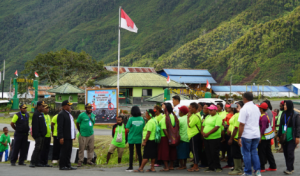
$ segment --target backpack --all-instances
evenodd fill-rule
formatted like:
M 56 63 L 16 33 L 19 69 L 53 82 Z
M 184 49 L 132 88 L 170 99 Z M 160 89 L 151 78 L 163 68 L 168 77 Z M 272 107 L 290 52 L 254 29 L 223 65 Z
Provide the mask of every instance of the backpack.
M 152 119 L 154 120 L 156 125 L 155 136 L 155 141 L 156 143 L 160 143 L 161 139 L 161 130 L 160 125 L 159 127 L 157 120 L 156 122 L 155 118 Z
M 165 108 L 166 122 L 167 130 L 169 137 L 169 146 L 174 146 L 172 147 L 178 146 L 180 142 L 179 127 L 179 122 L 177 116 L 172 112 L 173 116 L 174 114 L 175 124 L 173 128 L 170 117 L 168 112 Z

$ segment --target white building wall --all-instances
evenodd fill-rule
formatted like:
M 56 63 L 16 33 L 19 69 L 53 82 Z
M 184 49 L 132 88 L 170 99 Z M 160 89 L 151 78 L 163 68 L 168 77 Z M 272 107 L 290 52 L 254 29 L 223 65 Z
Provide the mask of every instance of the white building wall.
M 290 92 L 260 92 L 262 95 L 270 97 L 294 97 L 299 95 L 294 94 L 296 93 Z M 230 92 L 213 92 L 216 94 L 220 96 L 225 96 L 225 94 L 230 94 Z M 235 95 L 233 94 L 240 96 L 245 92 L 231 92 L 232 95 Z M 258 96 L 258 92 L 253 92 L 254 97 L 255 96 Z

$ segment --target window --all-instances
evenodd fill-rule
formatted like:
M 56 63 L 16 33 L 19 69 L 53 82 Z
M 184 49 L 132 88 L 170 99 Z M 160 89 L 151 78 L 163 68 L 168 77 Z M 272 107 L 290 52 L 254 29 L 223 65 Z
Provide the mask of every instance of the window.
M 152 96 L 152 89 L 143 89 L 142 92 L 142 96 Z

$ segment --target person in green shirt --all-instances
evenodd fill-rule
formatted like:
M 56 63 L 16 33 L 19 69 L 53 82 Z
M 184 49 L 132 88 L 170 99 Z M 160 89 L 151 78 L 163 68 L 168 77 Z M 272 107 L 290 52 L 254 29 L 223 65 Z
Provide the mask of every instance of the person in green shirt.
M 277 136 L 279 129 L 280 121 L 282 114 L 284 110 L 284 101 L 281 101 L 279 107 L 280 105 L 280 109 L 278 114 L 276 118 L 276 124 L 275 122 L 276 129 L 275 136 Z M 278 146 L 279 142 L 277 139 L 278 138 L 273 139 L 275 140 L 275 147 L 280 147 Z M 278 148 L 278 152 L 281 153 L 283 152 L 282 144 L 279 150 Z
M 155 107 L 154 105 L 155 119 L 157 120 L 158 124 L 164 116 L 163 113 L 161 106 L 157 105 Z
M 133 106 L 131 109 L 131 113 L 132 117 L 130 117 L 126 125 L 126 129 L 130 130 L 129 131 L 128 137 L 129 149 L 130 150 L 129 155 L 130 153 L 129 160 L 129 168 L 125 170 L 128 172 L 132 172 L 133 170 L 133 160 L 134 150 L 134 146 L 136 146 L 136 152 L 138 156 L 139 162 L 139 166 L 141 166 L 142 160 L 141 150 L 141 146 L 143 134 L 143 129 L 145 125 L 145 121 L 144 120 L 142 116 L 141 118 L 141 112 L 139 107 L 137 106 Z
M 189 158 L 190 150 L 188 133 L 187 132 L 188 125 L 187 124 L 187 115 L 189 111 L 188 107 L 184 106 L 180 106 L 182 107 L 179 107 L 179 117 L 180 115 L 179 122 L 179 126 L 180 142 L 178 146 L 177 147 L 177 158 L 179 161 L 180 167 L 176 169 L 178 170 L 182 170 L 186 169 L 187 158 Z
M 156 172 L 155 167 L 154 169 L 155 160 L 157 156 L 157 143 L 155 142 L 156 126 L 158 123 L 154 117 L 155 117 L 155 115 L 154 110 L 150 109 L 146 111 L 146 118 L 148 121 L 145 126 L 143 132 L 143 141 L 142 146 L 144 146 L 144 150 L 142 163 L 138 170 L 133 171 L 136 172 L 143 172 L 144 167 L 148 161 L 150 158 L 151 160 L 151 168 L 145 171 L 148 172 Z
M 231 150 L 234 163 L 234 169 L 230 172 L 227 174 L 231 175 L 239 175 L 243 174 L 242 161 L 241 147 L 239 146 L 238 141 L 239 124 L 240 124 L 238 120 L 239 116 L 240 109 L 242 108 L 244 104 L 243 101 L 240 101 L 236 103 L 237 107 L 236 108 L 237 113 L 235 113 L 233 117 L 230 120 L 230 125 L 229 127 L 231 131 L 230 132 L 231 137 L 230 138 L 228 141 L 228 145 L 231 146 Z
M 56 115 L 52 118 L 51 124 L 51 128 L 53 139 L 53 147 L 52 158 L 52 162 L 53 164 L 57 164 L 59 159 L 60 151 L 60 143 L 58 138 L 57 137 L 57 118 L 58 114 Z
M 44 106 L 44 112 L 43 112 L 47 129 L 47 135 L 46 133 L 45 137 L 42 150 L 41 149 L 39 164 L 43 165 L 43 167 L 52 167 L 52 166 L 48 164 L 48 157 L 50 149 L 51 137 L 51 121 L 49 113 L 49 107 L 46 103 Z
M 5 162 L 8 161 L 8 145 L 10 148 L 10 152 L 11 150 L 11 144 L 10 135 L 8 133 L 8 128 L 6 127 L 3 128 L 3 133 L 0 138 L 0 162 L 2 161 L 2 157 L 4 152 L 5 152 Z
M 93 127 L 95 123 L 95 116 L 92 112 L 92 105 L 89 103 L 88 102 L 85 106 L 85 112 L 83 112 L 78 116 L 76 125 L 79 132 L 80 132 L 79 141 L 78 161 L 78 163 L 77 167 L 81 167 L 84 160 L 84 151 L 87 147 L 87 164 L 90 165 L 94 165 L 94 162 L 93 164 L 92 160 L 94 156 L 94 132 Z
M 118 155 L 118 162 L 120 165 L 122 158 L 122 156 L 124 151 L 125 145 L 127 142 L 127 134 L 128 130 L 125 129 L 125 125 L 123 123 L 123 118 L 122 116 L 118 116 L 116 119 L 117 123 L 113 126 L 112 131 L 112 135 L 113 139 L 111 143 L 110 147 L 108 151 L 107 158 L 107 165 L 109 161 L 111 156 L 116 149 L 117 149 Z
M 221 172 L 222 170 L 220 163 L 219 154 L 220 147 L 221 133 L 222 118 L 218 115 L 217 114 L 217 108 L 215 105 L 211 105 L 208 107 L 209 113 L 210 115 L 206 117 L 202 125 L 201 132 L 204 138 L 204 142 L 208 161 L 208 166 L 209 168 L 204 172 L 213 172 L 213 171 L 217 172 Z
M 197 103 L 191 103 L 189 107 L 189 112 L 187 116 L 187 123 L 188 127 L 187 130 L 190 146 L 190 148 L 193 154 L 194 159 L 194 163 L 193 167 L 187 170 L 189 172 L 197 172 L 199 171 L 198 162 L 199 164 L 199 159 L 200 153 L 199 155 L 199 150 L 201 143 L 201 120 L 197 113 L 198 105 Z

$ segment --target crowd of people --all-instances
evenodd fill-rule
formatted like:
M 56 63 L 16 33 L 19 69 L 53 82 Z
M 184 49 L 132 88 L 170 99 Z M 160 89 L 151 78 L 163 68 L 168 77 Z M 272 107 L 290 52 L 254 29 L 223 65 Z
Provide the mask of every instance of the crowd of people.
M 241 175 L 245 176 L 252 175 L 254 169 L 255 176 L 260 176 L 262 172 L 278 171 L 271 147 L 275 139 L 275 146 L 281 146 L 286 162 L 285 174 L 292 174 L 294 170 L 294 150 L 299 143 L 300 133 L 300 124 L 299 115 L 294 109 L 292 101 L 287 100 L 280 103 L 280 110 L 272 111 L 271 103 L 267 100 L 257 105 L 253 103 L 253 95 L 250 91 L 243 94 L 243 100 L 224 105 L 220 103 L 216 104 L 206 103 L 191 103 L 189 107 L 180 105 L 180 96 L 172 97 L 173 103 L 163 103 L 145 111 L 145 120 L 138 106 L 133 106 L 131 110 L 131 116 L 124 125 L 124 117 L 120 116 L 116 118 L 117 123 L 112 127 L 112 141 L 107 154 L 107 164 L 116 149 L 119 164 L 122 160 L 122 156 L 127 143 L 129 144 L 129 168 L 125 171 L 134 172 L 144 172 L 145 165 L 151 160 L 150 168 L 145 172 L 156 172 L 155 166 L 162 165 L 160 172 L 168 172 L 172 170 L 186 170 L 190 172 L 197 172 L 202 168 L 207 172 L 220 172 L 224 169 L 229 169 L 228 175 Z M 37 102 L 37 107 L 32 119 L 32 129 L 29 128 L 29 115 L 26 111 L 26 105 L 20 105 L 20 111 L 14 115 L 11 125 L 15 131 L 11 159 L 11 165 L 15 167 L 17 159 L 19 165 L 23 165 L 27 155 L 26 147 L 29 131 L 36 142 L 29 167 L 52 167 L 48 163 L 48 155 L 52 134 L 53 140 L 53 150 L 52 163 L 59 163 L 60 170 L 75 170 L 76 168 L 71 166 L 70 160 L 73 142 L 76 138 L 76 133 L 74 119 L 70 113 L 72 104 L 66 100 L 62 104 L 61 112 L 50 120 L 49 108 L 43 101 Z M 85 104 L 86 111 L 80 114 L 76 121 L 76 125 L 79 132 L 79 154 L 78 167 L 82 167 L 84 156 L 84 150 L 87 150 L 87 164 L 94 165 L 92 161 L 94 153 L 94 134 L 93 127 L 95 123 L 95 117 L 93 113 L 91 104 Z M 4 133 L 0 138 L 0 156 L 7 150 L 10 143 L 10 138 L 5 127 Z M 133 164 L 134 152 L 138 156 L 139 169 L 133 170 Z M 193 163 L 189 169 L 187 164 L 189 157 Z M 221 168 L 221 161 L 226 161 L 227 165 Z M 176 162 L 180 166 L 175 168 Z M 269 167 L 265 167 L 268 162 Z

